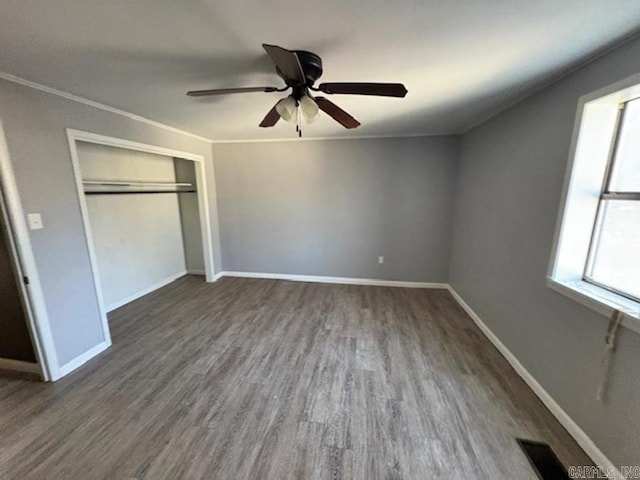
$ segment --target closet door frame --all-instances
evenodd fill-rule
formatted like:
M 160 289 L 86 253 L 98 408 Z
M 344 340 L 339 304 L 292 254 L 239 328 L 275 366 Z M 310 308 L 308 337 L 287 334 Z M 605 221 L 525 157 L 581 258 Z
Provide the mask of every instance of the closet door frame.
M 60 377 L 58 361 L 43 294 L 27 225 L 12 165 L 1 119 L 0 120 L 0 215 L 8 234 L 9 248 L 18 279 L 17 284 L 21 294 L 27 324 L 34 348 L 38 365 L 39 373 L 44 381 L 54 380 Z
M 84 142 L 142 152 L 155 154 L 193 161 L 195 166 L 197 194 L 201 229 L 206 279 L 207 283 L 216 281 L 214 265 L 211 229 L 204 160 L 204 156 L 197 154 L 175 150 L 154 145 L 146 144 L 74 129 L 67 129 L 67 136 L 75 179 L 77 195 L 79 201 L 86 243 L 88 248 L 95 291 L 101 318 L 104 342 L 111 345 L 111 338 L 103 296 L 96 254 L 92 238 L 87 205 L 84 190 L 76 141 Z

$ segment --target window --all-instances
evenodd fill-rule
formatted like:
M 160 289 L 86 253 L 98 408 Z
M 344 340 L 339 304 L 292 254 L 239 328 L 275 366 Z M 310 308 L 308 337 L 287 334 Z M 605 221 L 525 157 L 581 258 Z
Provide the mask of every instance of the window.
M 614 309 L 622 310 L 630 317 L 640 319 L 640 73 L 615 85 L 587 95 L 580 100 L 559 216 L 548 277 L 548 286 L 607 315 Z M 640 322 L 636 322 L 635 327 L 640 330 Z
M 606 172 L 597 212 L 584 279 L 589 282 L 640 302 L 640 98 L 621 104 L 611 158 Z

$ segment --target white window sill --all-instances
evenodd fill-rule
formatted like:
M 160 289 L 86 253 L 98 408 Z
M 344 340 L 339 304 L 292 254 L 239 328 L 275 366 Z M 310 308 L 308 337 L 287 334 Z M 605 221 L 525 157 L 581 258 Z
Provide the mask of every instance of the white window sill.
M 556 291 L 608 317 L 612 314 L 614 310 L 618 310 L 624 313 L 622 325 L 640 334 L 640 303 L 634 301 L 627 298 L 581 280 L 561 280 L 547 277 L 547 286 Z

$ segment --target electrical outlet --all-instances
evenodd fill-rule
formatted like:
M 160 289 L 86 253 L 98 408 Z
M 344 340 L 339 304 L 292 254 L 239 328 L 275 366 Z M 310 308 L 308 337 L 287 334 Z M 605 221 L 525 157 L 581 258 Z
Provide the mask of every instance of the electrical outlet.
M 384 258 L 383 256 L 379 256 L 378 259 L 378 263 L 380 264 L 384 264 Z
M 28 223 L 30 230 L 39 230 L 44 228 L 43 221 L 40 213 L 29 213 L 27 216 Z

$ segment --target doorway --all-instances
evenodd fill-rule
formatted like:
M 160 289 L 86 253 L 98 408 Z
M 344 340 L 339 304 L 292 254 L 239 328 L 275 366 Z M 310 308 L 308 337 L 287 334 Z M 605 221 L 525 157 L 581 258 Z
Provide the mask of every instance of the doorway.
M 20 199 L 2 123 L 0 118 L 0 275 L 2 284 L 0 288 L 0 367 L 5 370 L 15 370 L 37 375 L 44 381 L 54 380 L 59 377 L 59 369 L 48 318 L 25 217 Z
M 76 184 L 90 257 L 105 339 L 110 339 L 107 313 L 187 273 L 204 274 L 207 282 L 215 281 L 206 181 L 203 156 L 75 130 L 67 130 Z M 131 266 L 135 267 L 130 275 L 125 274 Z M 200 267 L 189 266 L 192 260 Z
M 36 354 L 28 323 L 26 304 L 20 285 L 24 281 L 19 275 L 15 252 L 3 207 L 0 211 L 0 368 L 5 368 L 35 373 L 39 373 Z

